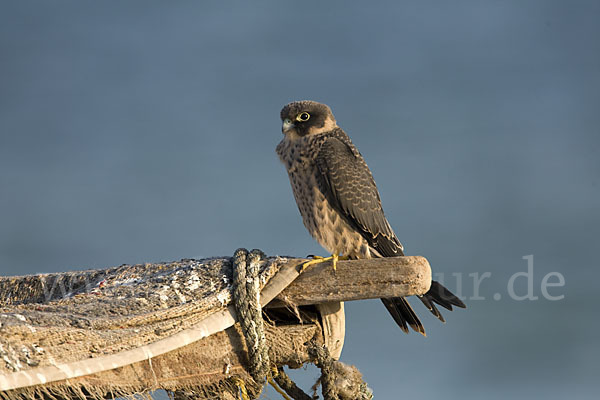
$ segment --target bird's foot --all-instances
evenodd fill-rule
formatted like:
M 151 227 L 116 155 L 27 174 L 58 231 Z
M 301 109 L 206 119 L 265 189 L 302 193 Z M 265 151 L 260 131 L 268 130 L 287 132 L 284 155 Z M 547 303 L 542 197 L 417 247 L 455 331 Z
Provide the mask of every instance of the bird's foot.
M 302 266 L 301 271 L 303 271 L 309 266 L 322 263 L 325 262 L 330 261 L 332 262 L 334 273 L 337 269 L 337 262 L 340 260 L 346 260 L 350 258 L 346 256 L 341 256 L 338 254 L 333 254 L 329 257 L 323 257 L 313 255 L 309 256 L 313 258 L 313 260 L 305 262 Z

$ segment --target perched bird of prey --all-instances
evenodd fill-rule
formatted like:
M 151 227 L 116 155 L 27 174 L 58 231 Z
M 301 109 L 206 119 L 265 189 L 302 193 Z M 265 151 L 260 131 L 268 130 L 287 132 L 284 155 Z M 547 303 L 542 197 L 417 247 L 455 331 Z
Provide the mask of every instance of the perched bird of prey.
M 364 159 L 345 132 L 338 126 L 329 106 L 312 101 L 297 101 L 286 105 L 281 111 L 283 140 L 278 144 L 276 151 L 287 170 L 295 198 L 305 226 L 313 237 L 332 255 L 334 264 L 340 254 L 351 259 L 404 256 L 402 245 L 385 217 L 376 184 Z M 424 327 L 405 297 L 381 299 L 386 308 L 403 331 L 409 333 L 408 325 L 417 332 L 425 334 Z M 431 290 L 418 298 L 440 320 L 445 321 L 435 304 L 452 311 L 452 306 L 465 307 L 464 303 L 439 283 L 432 280 Z

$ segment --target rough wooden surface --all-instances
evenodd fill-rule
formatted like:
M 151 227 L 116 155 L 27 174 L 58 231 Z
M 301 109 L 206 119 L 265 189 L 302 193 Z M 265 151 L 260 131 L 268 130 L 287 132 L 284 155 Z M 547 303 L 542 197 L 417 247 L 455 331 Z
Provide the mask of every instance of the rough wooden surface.
M 387 258 L 356 260 L 338 261 L 335 272 L 330 261 L 310 266 L 291 284 L 278 295 L 268 306 L 274 307 L 281 306 L 285 303 L 290 302 L 299 305 L 317 304 L 335 301 L 346 301 L 387 297 L 401 297 L 424 294 L 429 290 L 431 283 L 431 270 L 428 262 L 423 256 L 405 256 Z M 299 267 L 305 260 L 297 260 Z

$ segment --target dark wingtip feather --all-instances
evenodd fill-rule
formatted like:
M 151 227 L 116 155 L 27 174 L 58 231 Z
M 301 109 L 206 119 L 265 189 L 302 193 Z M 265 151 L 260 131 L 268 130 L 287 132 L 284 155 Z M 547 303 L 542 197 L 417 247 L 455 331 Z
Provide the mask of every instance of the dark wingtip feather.
M 437 281 L 432 281 L 431 287 L 429 291 L 424 295 L 438 304 L 448 309 L 448 310 L 452 310 L 452 305 L 462 308 L 466 308 L 466 305 L 456 296 Z
M 426 336 L 425 330 L 421 322 L 408 302 L 402 296 L 397 298 L 391 298 L 381 299 L 386 308 L 403 332 L 408 333 L 409 331 L 407 325 L 416 332 L 420 333 L 424 336 Z
M 445 323 L 446 322 L 443 316 L 432 301 L 427 297 L 425 296 L 418 296 L 418 297 L 428 310 L 437 318 L 441 321 Z
M 384 305 L 397 324 L 404 333 L 408 334 L 409 330 L 406 322 L 404 318 L 403 319 L 398 310 L 394 305 L 391 299 L 383 298 L 381 300 Z

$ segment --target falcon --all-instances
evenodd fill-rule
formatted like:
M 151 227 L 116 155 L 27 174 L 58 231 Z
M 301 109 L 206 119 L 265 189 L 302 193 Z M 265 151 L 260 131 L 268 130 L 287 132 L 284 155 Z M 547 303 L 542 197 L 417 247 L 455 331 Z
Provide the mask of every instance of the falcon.
M 344 131 L 338 125 L 328 105 L 312 101 L 297 101 L 286 105 L 281 111 L 283 139 L 275 150 L 288 173 L 294 196 L 305 226 L 314 239 L 331 254 L 334 268 L 339 257 L 353 259 L 404 256 L 403 247 L 384 215 L 378 190 L 371 173 L 361 154 Z M 415 331 L 425 335 L 425 329 L 412 308 L 404 297 L 380 299 L 400 328 L 407 334 L 410 327 Z M 438 282 L 432 281 L 430 290 L 419 298 L 428 310 L 441 321 L 446 322 L 435 304 L 452 311 L 452 306 L 466 308 L 463 302 Z M 320 262 L 324 259 L 309 262 Z

